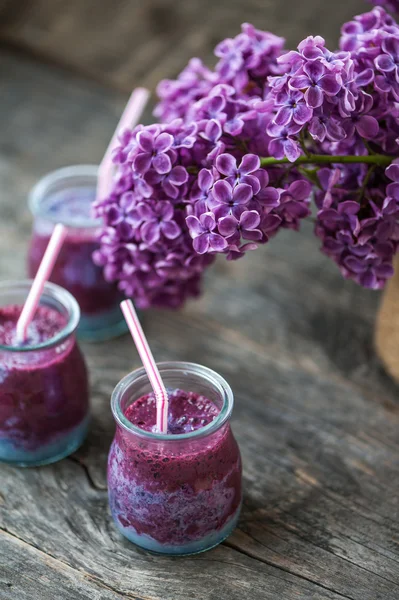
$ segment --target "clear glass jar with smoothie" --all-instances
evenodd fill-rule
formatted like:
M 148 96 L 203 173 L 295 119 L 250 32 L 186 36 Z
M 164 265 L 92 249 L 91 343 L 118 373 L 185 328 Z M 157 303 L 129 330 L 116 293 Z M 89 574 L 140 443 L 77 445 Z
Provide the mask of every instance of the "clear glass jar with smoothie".
M 169 401 L 168 420 L 168 433 L 156 433 L 156 413 L 155 400 L 144 369 L 139 369 L 128 375 L 117 385 L 112 396 L 111 405 L 116 424 L 116 433 L 109 453 L 108 472 L 109 499 L 112 514 L 119 531 L 132 542 L 152 552 L 174 555 L 194 554 L 211 548 L 223 541 L 233 530 L 238 520 L 242 497 L 240 451 L 229 424 L 233 406 L 233 396 L 231 388 L 223 378 L 212 370 L 196 364 L 172 362 L 158 365 L 161 376 L 168 390 Z
M 91 216 L 91 206 L 96 197 L 97 175 L 98 167 L 91 165 L 78 165 L 60 169 L 49 174 L 40 180 L 30 192 L 29 205 L 34 218 L 33 231 L 28 254 L 27 264 L 29 277 L 35 276 L 55 225 L 61 223 L 68 227 L 68 234 L 54 267 L 50 280 L 71 292 L 78 302 L 81 310 L 81 319 L 78 331 L 79 338 L 94 341 L 100 341 L 114 337 L 126 331 L 126 326 L 119 307 L 121 296 L 116 285 L 105 280 L 101 267 L 94 264 L 92 257 L 93 253 L 99 246 L 97 238 L 101 222 Z
M 89 392 L 86 365 L 75 338 L 75 332 L 79 322 L 80 313 L 78 304 L 69 292 L 53 284 L 46 284 L 36 313 L 28 328 L 28 339 L 22 344 L 18 343 L 16 335 L 16 325 L 31 286 L 31 281 L 5 282 L 0 284 L 0 461 L 20 466 L 35 466 L 54 462 L 74 452 L 82 443 L 87 433 L 89 418 Z

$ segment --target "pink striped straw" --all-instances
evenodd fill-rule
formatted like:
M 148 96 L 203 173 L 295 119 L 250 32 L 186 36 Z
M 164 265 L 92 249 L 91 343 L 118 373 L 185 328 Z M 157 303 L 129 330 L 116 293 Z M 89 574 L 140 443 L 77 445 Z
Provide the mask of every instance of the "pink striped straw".
M 150 93 L 146 88 L 136 88 L 132 93 L 118 124 L 99 167 L 97 189 L 97 198 L 101 198 L 105 197 L 109 189 L 112 176 L 112 152 L 116 145 L 118 136 L 121 130 L 128 128 L 135 128 L 148 101 Z
M 168 403 L 168 395 L 157 366 L 134 307 L 131 300 L 123 300 L 120 305 L 130 331 L 133 339 L 146 371 L 155 395 L 157 416 L 156 420 L 157 430 L 162 433 L 167 433 Z
M 26 341 L 27 337 L 27 332 L 29 325 L 34 317 L 36 311 L 45 285 L 50 276 L 60 250 L 67 234 L 67 228 L 61 224 L 57 224 L 54 229 L 51 237 L 31 288 L 16 326 L 16 331 L 18 343 L 22 343 Z

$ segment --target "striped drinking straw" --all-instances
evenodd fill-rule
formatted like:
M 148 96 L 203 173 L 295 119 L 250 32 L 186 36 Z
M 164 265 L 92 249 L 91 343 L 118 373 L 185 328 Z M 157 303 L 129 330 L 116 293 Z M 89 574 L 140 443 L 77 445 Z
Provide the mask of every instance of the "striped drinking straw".
M 152 353 L 131 300 L 124 300 L 120 305 L 135 344 L 152 387 L 156 401 L 156 411 L 157 417 L 156 422 L 157 430 L 162 433 L 167 433 L 168 406 L 168 395 Z

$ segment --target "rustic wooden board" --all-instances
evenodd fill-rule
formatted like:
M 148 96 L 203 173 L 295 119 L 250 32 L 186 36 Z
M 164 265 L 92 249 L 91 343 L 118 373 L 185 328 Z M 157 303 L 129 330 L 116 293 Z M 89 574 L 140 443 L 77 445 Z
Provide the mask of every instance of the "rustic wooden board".
M 316 0 L 250 0 L 193 0 L 177 2 L 173 0 L 100 0 L 17 0 L 0 0 L 0 40 L 16 48 L 33 53 L 41 59 L 61 64 L 127 91 L 139 84 L 154 88 L 160 78 L 173 76 L 183 68 L 191 56 L 202 56 L 209 64 L 213 64 L 212 50 L 222 37 L 237 35 L 242 22 L 246 21 L 285 37 L 293 47 L 306 35 L 317 34 L 325 36 L 332 48 L 336 46 L 340 25 L 355 14 L 368 10 L 364 0 L 353 0 L 327 3 Z
M 333 264 L 319 253 L 310 226 L 298 234 L 285 232 L 265 248 L 234 264 L 219 260 L 207 277 L 205 295 L 180 312 L 154 311 L 144 314 L 144 325 L 158 360 L 183 359 L 206 364 L 222 373 L 231 382 L 237 398 L 233 424 L 244 458 L 245 500 L 239 527 L 225 543 L 205 555 L 183 559 L 156 558 L 130 545 L 115 530 L 108 510 L 105 472 L 107 452 L 114 430 L 108 399 L 116 382 L 139 362 L 128 336 L 109 343 L 83 346 L 91 372 L 94 422 L 86 445 L 72 457 L 49 467 L 25 470 L 0 466 L 0 600 L 104 600 L 126 598 L 133 600 L 277 600 L 395 600 L 399 597 L 398 506 L 399 494 L 398 389 L 384 373 L 373 351 L 373 325 L 379 296 L 342 280 Z M 0 278 L 22 276 L 31 220 L 25 206 L 28 189 L 44 172 L 67 164 L 98 161 L 114 127 L 125 97 L 52 68 L 5 53 L 0 58 L 0 114 L 1 124 L 0 147 Z

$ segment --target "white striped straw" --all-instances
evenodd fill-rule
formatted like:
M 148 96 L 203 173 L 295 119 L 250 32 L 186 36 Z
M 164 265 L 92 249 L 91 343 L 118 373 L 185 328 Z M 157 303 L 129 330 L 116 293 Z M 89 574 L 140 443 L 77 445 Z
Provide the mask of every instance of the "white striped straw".
M 63 243 L 67 234 L 67 228 L 61 224 L 57 224 L 54 229 L 29 293 L 20 316 L 17 323 L 16 330 L 18 344 L 26 341 L 28 328 L 34 316 L 40 301 L 44 286 L 50 277 L 53 268 Z
M 134 128 L 137 124 L 148 101 L 150 93 L 146 88 L 136 88 L 131 95 L 110 142 L 99 167 L 97 189 L 97 198 L 100 199 L 106 196 L 109 190 L 112 177 L 112 152 L 117 144 L 117 139 L 120 131 L 126 128 Z
M 131 300 L 123 300 L 120 305 L 131 334 L 154 392 L 156 403 L 156 412 L 157 416 L 156 421 L 157 430 L 162 433 L 167 433 L 168 405 L 168 395 L 152 353 Z

